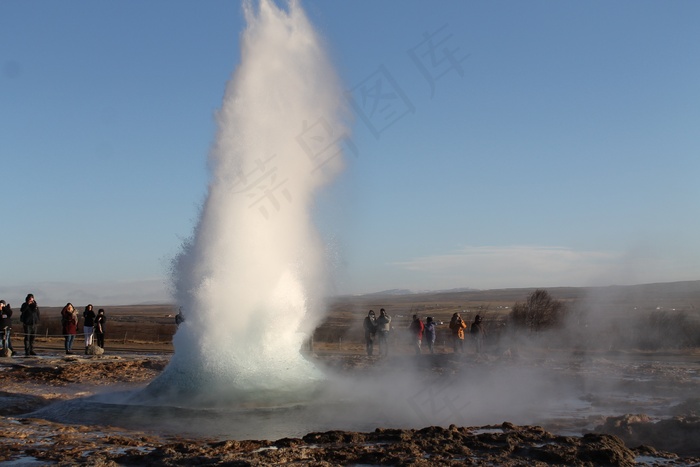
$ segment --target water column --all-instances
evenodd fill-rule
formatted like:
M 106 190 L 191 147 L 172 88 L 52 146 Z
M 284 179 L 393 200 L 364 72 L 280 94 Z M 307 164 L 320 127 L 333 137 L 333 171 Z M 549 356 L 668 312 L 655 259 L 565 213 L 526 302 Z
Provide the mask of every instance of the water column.
M 286 11 L 267 0 L 261 0 L 258 6 L 248 3 L 244 5 L 247 27 L 241 37 L 241 62 L 227 86 L 221 109 L 217 114 L 218 132 L 208 160 L 211 173 L 207 196 L 194 232 L 173 263 L 174 300 L 184 309 L 185 319 L 174 338 L 175 354 L 163 374 L 153 382 L 149 391 L 160 396 L 194 394 L 200 403 L 210 404 L 219 401 L 289 397 L 303 392 L 322 376 L 299 352 L 303 341 L 319 322 L 319 298 L 323 288 L 323 248 L 309 213 L 316 192 L 339 172 L 343 165 L 339 144 L 346 134 L 342 88 L 317 35 L 298 3 L 292 2 Z

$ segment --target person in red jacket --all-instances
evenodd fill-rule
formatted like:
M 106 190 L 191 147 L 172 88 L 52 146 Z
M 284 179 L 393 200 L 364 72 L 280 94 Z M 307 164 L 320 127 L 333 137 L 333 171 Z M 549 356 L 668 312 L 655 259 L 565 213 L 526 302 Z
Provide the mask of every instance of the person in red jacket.
M 409 327 L 411 334 L 412 344 L 418 356 L 421 352 L 422 338 L 424 329 L 424 325 L 418 316 L 414 314 L 413 319 Z
M 64 336 L 64 345 L 66 354 L 72 354 L 72 348 L 75 337 L 77 333 L 78 317 L 77 312 L 71 303 L 69 303 L 61 310 L 62 322 L 62 332 Z

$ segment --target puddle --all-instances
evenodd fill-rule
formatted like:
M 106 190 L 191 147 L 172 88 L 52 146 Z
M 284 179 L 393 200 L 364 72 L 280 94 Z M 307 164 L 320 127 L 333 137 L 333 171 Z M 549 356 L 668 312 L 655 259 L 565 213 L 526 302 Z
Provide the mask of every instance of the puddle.
M 475 435 L 488 434 L 502 434 L 503 430 L 500 428 L 483 428 L 475 430 L 471 430 L 471 434 Z
M 653 456 L 636 456 L 635 459 L 635 463 L 639 465 L 646 466 L 669 466 L 678 465 L 676 459 L 672 459 Z M 692 464 L 683 464 L 684 466 L 689 467 L 696 467 L 700 466 L 700 463 L 694 463 Z
M 47 463 L 46 461 L 37 459 L 37 458 L 30 456 L 22 456 L 16 459 L 2 462 L 3 467 L 30 467 L 34 466 L 57 465 L 54 463 Z

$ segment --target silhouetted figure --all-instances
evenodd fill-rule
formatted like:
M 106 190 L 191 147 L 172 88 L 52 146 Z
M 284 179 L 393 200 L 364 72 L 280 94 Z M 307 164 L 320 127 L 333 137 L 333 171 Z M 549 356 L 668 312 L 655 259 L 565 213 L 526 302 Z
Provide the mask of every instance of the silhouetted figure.
M 25 356 L 36 355 L 34 348 L 34 343 L 40 319 L 40 311 L 33 294 L 28 294 L 24 302 L 21 307 L 20 321 L 22 322 L 25 336 L 24 337 Z
M 184 320 L 185 320 L 184 315 L 181 308 L 180 308 L 177 315 L 175 317 L 175 322 L 178 327 Z
M 475 342 L 476 352 L 477 354 L 481 354 L 483 349 L 483 339 L 485 336 L 485 330 L 482 323 L 482 317 L 477 314 L 474 321 L 471 325 L 470 333 Z
M 95 330 L 95 337 L 98 346 L 104 349 L 105 328 L 106 318 L 105 313 L 105 309 L 99 309 L 96 317 L 94 326 Z
M 85 339 L 85 353 L 87 356 L 89 347 L 93 344 L 94 328 L 94 322 L 96 315 L 93 309 L 93 304 L 88 304 L 85 308 L 83 313 L 84 321 L 83 328 Z
M 432 317 L 427 317 L 424 330 L 424 339 L 428 346 L 428 348 L 431 354 L 434 354 L 434 345 L 436 338 L 436 324 Z
M 414 314 L 412 318 L 412 322 L 409 326 L 409 330 L 411 334 L 411 341 L 415 351 L 418 356 L 421 352 L 421 347 L 424 328 L 424 324 L 423 323 L 418 316 Z
M 369 357 L 373 355 L 374 340 L 376 337 L 377 326 L 375 312 L 371 309 L 368 313 L 367 317 L 364 318 L 363 325 L 365 333 L 366 347 L 366 352 Z
M 2 350 L 4 355 L 6 351 L 9 351 L 10 356 L 16 355 L 11 342 L 11 319 L 13 311 L 9 303 L 6 303 L 5 300 L 0 300 L 0 329 L 2 341 Z
M 453 348 L 455 353 L 464 353 L 464 330 L 467 326 L 458 313 L 454 313 L 450 322 L 449 327 L 452 332 Z
M 387 356 L 389 351 L 389 335 L 391 328 L 391 318 L 386 312 L 383 307 L 380 311 L 380 316 L 376 319 L 377 327 L 377 331 L 379 339 L 380 353 L 383 356 Z

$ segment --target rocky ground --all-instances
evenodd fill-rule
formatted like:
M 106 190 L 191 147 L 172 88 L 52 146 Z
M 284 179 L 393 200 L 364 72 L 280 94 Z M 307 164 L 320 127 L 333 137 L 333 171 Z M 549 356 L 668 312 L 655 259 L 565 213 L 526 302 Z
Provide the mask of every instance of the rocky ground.
M 186 438 L 101 426 L 80 426 L 55 423 L 22 415 L 56 402 L 92 395 L 105 389 L 132 388 L 144 385 L 153 379 L 167 364 L 169 354 L 125 354 L 120 355 L 88 356 L 41 356 L 37 358 L 2 358 L 0 364 L 0 461 L 9 465 L 220 465 L 243 466 L 272 465 L 448 465 L 559 465 L 582 466 L 607 465 L 622 466 L 645 465 L 700 465 L 700 420 L 697 413 L 700 402 L 689 402 L 677 417 L 659 422 L 642 415 L 610 417 L 593 433 L 577 436 L 559 436 L 536 426 L 519 426 L 506 422 L 500 425 L 480 427 L 427 427 L 420 429 L 388 429 L 379 427 L 371 432 L 332 431 L 276 440 L 233 440 L 206 438 Z M 316 356 L 337 368 L 359 372 L 371 370 L 368 360 L 359 356 L 336 356 L 330 357 Z
M 6 418 L 0 433 L 3 445 L 0 461 L 21 460 L 35 460 L 38 464 L 77 465 L 214 465 L 257 466 L 282 464 L 322 466 L 345 465 L 500 465 L 504 466 L 565 465 L 601 465 L 630 466 L 655 462 L 659 465 L 687 465 L 700 463 L 700 459 L 682 459 L 670 453 L 661 453 L 650 447 L 628 449 L 618 437 L 602 434 L 588 434 L 581 437 L 556 436 L 538 427 L 520 427 L 506 423 L 498 427 L 475 428 L 471 427 L 428 427 L 418 430 L 380 429 L 367 433 L 336 431 L 308 434 L 301 438 L 285 438 L 274 441 L 250 440 L 165 439 L 161 437 L 139 433 L 100 429 L 98 436 L 92 427 L 63 426 L 39 420 Z

